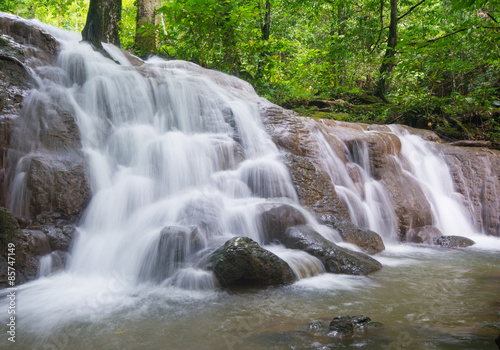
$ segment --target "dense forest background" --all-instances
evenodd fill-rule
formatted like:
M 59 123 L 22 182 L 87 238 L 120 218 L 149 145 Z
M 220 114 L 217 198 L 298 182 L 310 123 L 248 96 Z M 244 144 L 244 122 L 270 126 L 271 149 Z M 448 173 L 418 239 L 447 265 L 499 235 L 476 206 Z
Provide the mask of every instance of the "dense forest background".
M 112 42 L 143 57 L 153 54 L 170 59 L 182 59 L 238 76 L 252 83 L 259 94 L 280 105 L 294 109 L 305 115 L 343 120 L 382 123 L 400 123 L 431 129 L 446 139 L 488 140 L 498 149 L 500 138 L 500 0 L 236 0 L 91 0 L 113 8 L 118 15 L 112 18 L 118 35 L 105 41 Z M 80 32 L 84 29 L 89 11 L 89 0 L 2 0 L 0 10 L 28 18 L 35 18 L 65 29 Z

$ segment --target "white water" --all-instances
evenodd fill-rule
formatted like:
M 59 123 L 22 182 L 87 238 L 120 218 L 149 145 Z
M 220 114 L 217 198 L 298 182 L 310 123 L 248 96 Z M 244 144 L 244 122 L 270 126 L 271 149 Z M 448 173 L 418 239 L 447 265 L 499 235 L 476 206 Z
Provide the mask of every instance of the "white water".
M 320 160 L 323 167 L 328 173 L 337 193 L 349 212 L 352 222 L 361 228 L 371 230 L 381 235 L 386 243 L 392 243 L 397 242 L 397 219 L 392 204 L 386 191 L 380 182 L 376 181 L 370 174 L 369 157 L 367 145 L 361 142 L 357 146 L 352 152 L 344 145 L 343 149 L 345 153 L 346 161 L 344 162 L 326 140 L 324 135 L 320 131 L 314 130 L 312 135 L 318 146 Z M 350 176 L 349 172 L 357 174 L 356 183 Z
M 370 157 L 367 144 L 363 141 L 351 142 L 350 148 L 324 125 L 318 128 L 316 123 L 311 123 L 310 128 L 311 135 L 318 148 L 318 161 L 323 169 L 328 173 L 338 195 L 349 212 L 352 222 L 362 228 L 371 230 L 381 235 L 385 243 L 391 245 L 399 242 L 398 233 L 398 220 L 395 213 L 393 202 L 383 184 L 373 178 L 370 172 Z M 457 235 L 472 238 L 477 242 L 477 247 L 487 248 L 486 241 L 492 241 L 475 228 L 470 214 L 463 204 L 465 201 L 462 195 L 455 190 L 450 170 L 446 163 L 432 147 L 430 143 L 416 135 L 412 135 L 405 129 L 394 125 L 389 128 L 399 139 L 401 143 L 401 154 L 393 157 L 404 173 L 414 179 L 421 188 L 431 208 L 433 225 L 445 235 Z M 368 134 L 374 131 L 363 131 Z
M 316 223 L 311 214 L 300 207 L 287 169 L 280 161 L 280 154 L 261 123 L 255 92 L 249 84 L 221 73 L 207 71 L 191 63 L 151 59 L 139 69 L 132 68 L 123 53 L 111 46 L 105 47 L 121 65 L 105 58 L 80 41 L 78 36 L 39 24 L 60 40 L 63 49 L 51 74 L 37 78 L 40 86 L 35 93 L 39 98 L 56 93 L 74 108 L 91 182 L 92 198 L 77 229 L 78 235 L 65 271 L 51 277 L 53 256 L 43 256 L 38 280 L 21 287 L 23 324 L 34 326 L 43 320 L 44 328 L 78 319 L 91 320 L 97 317 L 96 312 L 107 314 L 129 306 L 149 288 L 184 288 L 188 295 L 195 295 L 197 290 L 205 290 L 207 294 L 217 286 L 212 273 L 203 269 L 206 262 L 202 259 L 233 236 L 248 236 L 263 245 L 263 234 L 259 219 L 262 204 L 270 201 L 292 205 L 302 212 L 313 227 L 330 239 L 337 239 L 335 231 Z M 272 246 L 274 251 L 291 265 L 298 278 L 310 277 L 325 271 L 319 260 L 303 252 Z M 24 173 L 21 168 L 11 197 L 13 206 L 27 208 Z M 26 120 L 37 119 L 36 109 L 28 106 Z M 30 152 L 22 160 L 29 161 Z
M 50 334 L 54 326 L 77 324 L 73 339 L 95 337 L 94 333 L 80 333 L 79 323 L 106 324 L 115 317 L 138 323 L 137 329 L 146 327 L 141 317 L 162 312 L 170 318 L 171 309 L 178 313 L 192 303 L 202 308 L 208 303 L 226 305 L 214 291 L 214 277 L 198 265 L 205 254 L 235 235 L 249 236 L 262 244 L 262 233 L 256 219 L 259 214 L 259 205 L 267 200 L 292 204 L 297 201 L 288 173 L 279 159 L 278 151 L 261 125 L 253 91 L 248 85 L 219 73 L 211 73 L 188 63 L 151 60 L 141 74 L 127 66 L 127 59 L 111 47 L 106 47 L 123 66 L 118 66 L 78 42 L 79 38 L 58 31 L 57 36 L 64 41 L 65 49 L 60 58 L 57 81 L 66 81 L 77 72 L 87 72 L 84 84 L 61 85 L 51 80 L 41 80 L 40 94 L 56 91 L 68 98 L 76 109 L 84 150 L 89 163 L 94 195 L 78 230 L 79 234 L 67 271 L 49 277 L 54 257 L 44 257 L 38 280 L 19 287 L 19 327 L 25 331 Z M 326 160 L 330 175 L 340 193 L 343 186 L 346 204 L 353 198 L 352 212 L 359 225 L 385 234 L 386 242 L 394 239 L 395 231 L 393 214 L 383 189 L 370 177 L 366 145 L 360 145 L 358 152 L 345 152 L 350 166 L 361 174 L 361 181 L 355 184 L 346 173 L 349 169 Z M 326 290 L 325 302 L 314 307 L 324 311 L 333 308 L 330 296 L 345 290 L 359 299 L 370 294 L 365 290 L 379 287 L 370 277 L 325 275 L 318 260 L 306 254 L 272 246 L 267 248 L 288 262 L 299 278 L 305 278 L 290 288 L 307 291 L 296 300 L 301 309 L 307 309 L 311 290 Z M 172 226 L 184 228 L 163 241 L 169 267 L 159 281 L 147 258 L 156 258 L 162 230 Z M 381 260 L 386 266 L 417 265 L 415 257 L 422 248 L 406 247 L 413 253 L 400 259 L 401 249 L 395 251 L 392 246 Z M 247 300 L 238 300 L 244 313 L 281 313 L 277 307 L 254 308 Z M 22 174 L 15 193 L 23 195 L 13 198 L 19 206 L 26 202 Z M 327 238 L 336 239 L 335 233 L 315 224 L 310 215 L 304 212 L 313 226 Z M 196 343 L 186 325 L 180 338 L 189 343 Z M 370 300 L 363 307 L 389 304 L 393 300 Z M 153 318 L 153 333 L 164 334 L 163 325 Z M 105 330 L 120 338 L 120 331 L 106 325 Z M 499 240 L 491 238 L 490 242 L 481 241 L 480 247 L 491 246 Z M 282 317 L 288 318 L 297 310 L 294 304 Z M 234 312 L 216 316 L 220 319 L 240 316 Z M 440 251 L 429 249 L 430 254 L 441 255 Z M 110 336 L 109 348 L 117 347 Z M 207 323 L 213 324 L 211 315 L 205 317 Z M 151 348 L 163 348 L 162 341 Z M 353 309 L 345 303 L 346 313 Z M 287 294 L 275 299 L 287 300 Z M 267 298 L 276 306 L 278 300 Z M 0 306 L 6 309 L 4 297 Z M 326 147 L 322 151 L 327 156 L 329 151 Z
M 430 203 L 433 215 L 433 226 L 437 227 L 444 235 L 458 235 L 470 237 L 477 235 L 479 232 L 475 229 L 470 216 L 466 209 L 462 204 L 464 199 L 460 193 L 456 192 L 450 170 L 446 163 L 421 137 L 411 134 L 407 131 L 396 126 L 391 126 L 391 130 L 398 136 L 402 143 L 401 154 L 410 164 L 410 172 L 406 172 L 419 182 L 428 201 Z

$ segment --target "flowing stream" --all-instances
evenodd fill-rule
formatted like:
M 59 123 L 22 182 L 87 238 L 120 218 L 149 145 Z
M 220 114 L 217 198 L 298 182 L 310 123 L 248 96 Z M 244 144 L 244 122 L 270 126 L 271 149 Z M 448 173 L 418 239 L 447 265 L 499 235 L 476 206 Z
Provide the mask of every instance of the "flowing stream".
M 52 75 L 37 76 L 40 87 L 28 100 L 34 104 L 48 94 L 57 94 L 74 108 L 91 179 L 93 196 L 81 221 L 66 271 L 51 275 L 51 255 L 43 258 L 37 280 L 19 287 L 17 347 L 27 349 L 317 349 L 340 347 L 427 349 L 484 349 L 492 344 L 499 324 L 500 240 L 475 233 L 452 187 L 452 179 L 428 175 L 444 164 L 417 137 L 400 135 L 405 158 L 415 152 L 421 155 L 412 165 L 411 173 L 422 185 L 435 214 L 435 224 L 442 232 L 473 236 L 478 245 L 464 250 L 443 250 L 429 246 L 398 245 L 396 216 L 383 187 L 370 176 L 366 145 L 346 151 L 348 161 L 361 175 L 362 182 L 353 183 L 347 169 L 320 134 L 316 135 L 324 165 L 356 224 L 381 233 L 389 249 L 375 257 L 385 265 L 381 271 L 369 277 L 324 274 L 321 262 L 305 253 L 278 246 L 266 247 L 288 262 L 300 280 L 291 286 L 262 289 L 243 288 L 229 291 L 217 289 L 213 274 L 203 269 L 204 257 L 233 236 L 248 236 L 262 244 L 264 235 L 257 219 L 264 203 L 288 203 L 301 211 L 316 230 L 333 241 L 338 239 L 335 231 L 318 224 L 299 204 L 288 170 L 280 160 L 280 153 L 260 122 L 258 99 L 251 86 L 237 79 L 184 62 L 150 59 L 146 65 L 136 70 L 117 48 L 105 46 L 120 66 L 79 42 L 80 36 L 44 27 L 59 39 L 64 46 Z M 386 326 L 368 336 L 339 339 L 306 326 L 316 319 L 327 323 L 334 315 L 365 314 Z M 26 194 L 23 174 L 29 155 L 19 161 L 11 205 L 22 209 Z M 463 215 L 463 221 L 446 216 L 451 204 Z M 35 107 L 27 119 L 37 117 Z M 7 344 L 6 337 L 1 337 L 0 344 Z M 438 174 L 450 173 L 446 167 Z

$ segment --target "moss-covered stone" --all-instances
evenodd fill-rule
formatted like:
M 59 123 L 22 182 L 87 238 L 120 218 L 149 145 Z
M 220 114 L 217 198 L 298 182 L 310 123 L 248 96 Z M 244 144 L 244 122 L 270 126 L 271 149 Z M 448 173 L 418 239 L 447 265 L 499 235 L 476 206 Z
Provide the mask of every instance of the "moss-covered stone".
M 16 232 L 20 228 L 16 218 L 15 218 L 13 214 L 9 212 L 6 208 L 0 207 L 0 247 L 5 247 L 8 243 L 12 241 Z

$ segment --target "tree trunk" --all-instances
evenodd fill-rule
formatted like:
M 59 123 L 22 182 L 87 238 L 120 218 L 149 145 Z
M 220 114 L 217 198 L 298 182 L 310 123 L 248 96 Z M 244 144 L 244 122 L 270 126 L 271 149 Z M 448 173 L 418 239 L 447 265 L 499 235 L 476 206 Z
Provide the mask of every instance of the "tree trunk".
M 147 32 L 145 25 L 153 25 L 157 24 L 155 12 L 161 5 L 161 0 L 137 0 L 136 34 L 135 41 L 135 50 L 142 56 L 146 56 L 154 52 L 156 47 L 156 35 Z
M 101 43 L 102 29 L 102 18 L 103 14 L 102 9 L 102 0 L 90 0 L 89 8 L 88 12 L 85 26 L 82 32 L 82 39 L 87 42 L 94 46 L 98 50 L 104 50 Z
M 385 95 L 388 89 L 388 78 L 392 71 L 395 65 L 395 48 L 397 44 L 397 31 L 398 19 L 397 10 L 398 0 L 390 0 L 391 11 L 390 16 L 389 34 L 388 36 L 387 47 L 381 67 L 379 71 L 381 75 L 378 81 L 376 89 L 376 95 L 381 99 L 385 100 Z
M 264 20 L 261 28 L 262 36 L 262 40 L 266 40 L 265 41 L 269 40 L 270 36 L 271 18 L 271 9 L 270 0 L 266 0 L 265 5 L 265 9 Z
M 261 23 L 261 37 L 263 41 L 268 41 L 270 37 L 271 19 L 271 9 L 270 0 L 265 0 L 265 4 L 263 20 Z M 256 75 L 258 79 L 262 78 L 264 74 L 264 67 L 265 61 L 269 53 L 266 49 L 265 51 L 261 53 L 257 66 L 257 73 Z
M 119 27 L 121 20 L 122 0 L 103 0 L 102 9 L 103 14 L 102 21 L 102 33 L 101 40 L 104 42 L 113 44 L 119 47 L 120 46 Z

